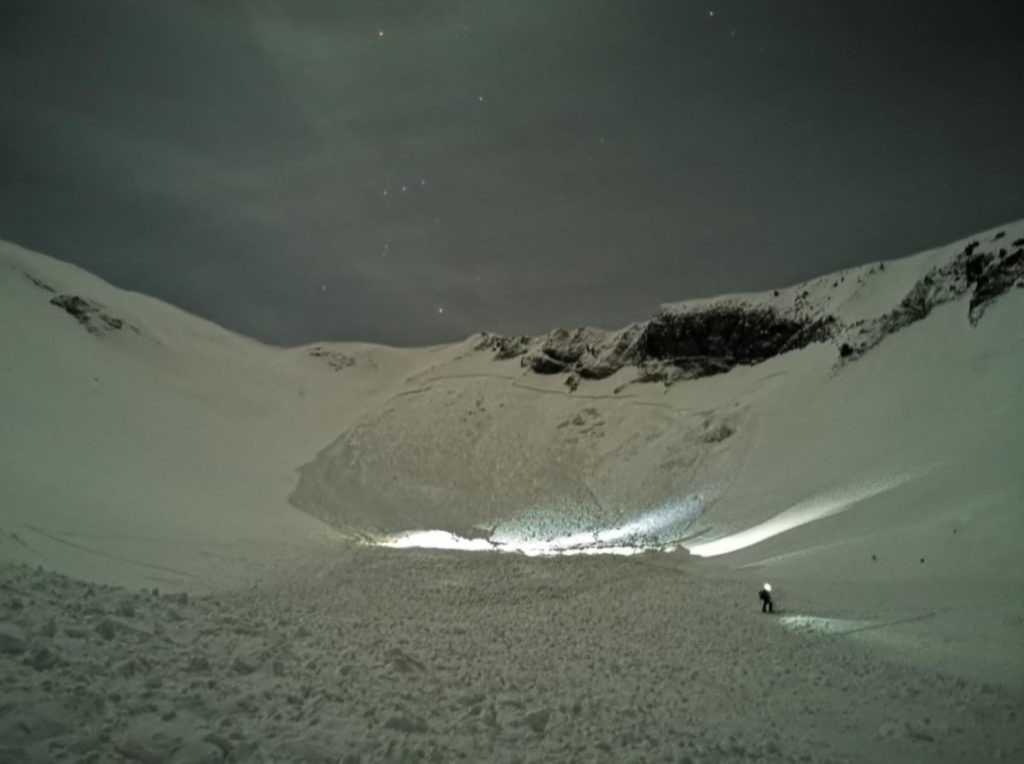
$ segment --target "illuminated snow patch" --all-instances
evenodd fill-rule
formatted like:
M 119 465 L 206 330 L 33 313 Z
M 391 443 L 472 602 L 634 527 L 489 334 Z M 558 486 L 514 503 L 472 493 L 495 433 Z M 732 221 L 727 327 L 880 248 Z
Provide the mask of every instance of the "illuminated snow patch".
M 811 616 L 807 615 L 780 616 L 781 624 L 792 631 L 805 633 L 826 634 L 843 634 L 861 630 L 872 625 L 873 621 L 854 620 Z
M 521 528 L 500 527 L 487 539 L 467 539 L 443 530 L 426 530 L 405 532 L 377 543 L 390 548 L 427 548 L 469 551 L 495 551 L 520 553 L 530 556 L 577 555 L 631 555 L 652 549 L 670 551 L 679 547 L 664 539 L 666 532 L 677 530 L 697 517 L 703 509 L 706 500 L 700 495 L 694 495 L 678 502 L 674 502 L 644 513 L 619 526 L 557 535 L 545 538 L 531 535 L 529 523 L 523 523 Z
M 717 556 L 740 550 L 808 523 L 840 513 L 865 500 L 892 490 L 914 478 L 916 474 L 904 474 L 860 483 L 817 495 L 799 503 L 764 522 L 741 532 L 687 547 L 692 554 L 703 557 Z
M 397 549 L 420 548 L 449 549 L 467 551 L 494 551 L 494 544 L 485 539 L 467 539 L 445 531 L 437 530 L 429 531 L 415 531 L 407 532 L 383 541 L 379 545 Z
M 551 542 L 494 542 L 484 539 L 467 539 L 445 531 L 431 530 L 427 531 L 409 531 L 382 541 L 376 545 L 398 549 L 423 548 L 465 551 L 489 551 L 514 552 L 532 556 L 573 555 L 596 555 L 600 554 L 631 555 L 645 551 L 645 547 L 633 546 L 587 546 L 580 544 L 562 546 L 559 539 Z

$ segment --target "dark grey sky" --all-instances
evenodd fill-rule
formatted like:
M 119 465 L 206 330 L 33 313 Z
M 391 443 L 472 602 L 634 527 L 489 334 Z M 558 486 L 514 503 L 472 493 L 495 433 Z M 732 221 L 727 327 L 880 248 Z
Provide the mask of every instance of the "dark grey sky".
M 461 338 L 477 330 L 538 333 L 559 325 L 620 325 L 647 317 L 661 302 L 725 292 L 767 289 L 861 262 L 900 256 L 1024 215 L 1024 3 L 867 0 L 637 0 L 317 0 L 0 0 L 0 236 L 71 261 L 125 288 L 146 292 L 256 338 L 285 345 L 328 338 L 416 344 Z

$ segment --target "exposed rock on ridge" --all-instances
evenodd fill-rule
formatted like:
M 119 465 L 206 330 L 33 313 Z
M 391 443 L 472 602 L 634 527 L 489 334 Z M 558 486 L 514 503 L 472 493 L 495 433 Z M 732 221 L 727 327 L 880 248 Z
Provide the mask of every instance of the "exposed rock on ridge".
M 840 347 L 840 358 L 854 360 L 897 331 L 925 318 L 937 307 L 970 295 L 967 318 L 975 326 L 993 302 L 1015 286 L 1024 289 L 1024 249 L 1019 247 L 1011 253 L 1004 248 L 991 252 L 979 252 L 980 241 L 971 241 L 952 261 L 934 268 L 913 286 L 896 308 L 874 320 L 855 323 L 848 328 L 848 338 Z M 998 233 L 993 241 L 1003 238 Z M 1022 241 L 1018 240 L 1013 243 L 1018 246 Z
M 79 322 L 88 331 L 95 334 L 100 332 L 120 330 L 125 324 L 121 319 L 111 316 L 101 310 L 101 306 L 93 302 L 78 296 L 69 294 L 60 294 L 50 300 L 51 304 L 62 308 Z
M 670 382 L 724 373 L 739 365 L 755 365 L 776 356 L 820 342 L 837 341 L 840 362 L 853 361 L 893 333 L 924 318 L 937 306 L 969 296 L 967 319 L 976 325 L 990 305 L 1013 287 L 1024 288 L 1024 239 L 1015 239 L 1011 247 L 981 251 L 982 244 L 975 240 L 918 279 L 895 307 L 874 318 L 843 321 L 840 303 L 827 292 L 829 283 L 834 291 L 846 278 L 838 274 L 786 290 L 792 300 L 773 291 L 772 297 L 725 298 L 696 306 L 681 305 L 664 309 L 651 319 L 614 332 L 591 328 L 559 329 L 537 338 L 485 334 L 476 349 L 493 351 L 496 361 L 520 357 L 522 366 L 542 375 L 567 374 L 566 385 L 574 391 L 582 379 L 603 379 L 630 365 L 640 370 L 636 382 Z M 865 276 L 886 271 L 884 264 L 861 271 L 858 283 L 863 285 Z M 998 232 L 989 243 L 1003 240 L 1005 232 Z
M 558 329 L 538 339 L 485 335 L 477 349 L 494 351 L 496 360 L 521 356 L 523 366 L 539 374 L 568 373 L 582 379 L 603 379 L 628 366 L 640 367 L 642 381 L 668 381 L 697 378 L 725 372 L 737 365 L 759 363 L 778 354 L 830 339 L 836 322 L 832 315 L 785 314 L 771 307 L 747 305 L 742 303 L 719 303 L 708 308 L 682 311 L 665 309 L 647 322 L 632 325 L 615 333 L 586 327 L 574 330 Z
M 771 308 L 724 304 L 714 306 L 706 310 L 675 314 L 664 311 L 648 323 L 640 338 L 639 364 L 667 381 L 683 378 L 698 378 L 725 372 L 737 365 L 754 365 L 785 352 L 830 339 L 835 320 L 833 316 L 813 317 L 797 315 L 789 316 Z

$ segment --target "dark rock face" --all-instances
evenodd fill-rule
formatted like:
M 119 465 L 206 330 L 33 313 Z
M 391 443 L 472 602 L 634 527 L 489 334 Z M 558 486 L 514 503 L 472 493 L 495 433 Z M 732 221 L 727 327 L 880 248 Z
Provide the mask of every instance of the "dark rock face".
M 934 269 L 918 282 L 904 300 L 900 307 L 908 310 L 915 319 L 923 318 L 936 306 L 970 293 L 969 318 L 972 324 L 977 323 L 988 304 L 1012 288 L 1018 279 L 1024 278 L 1024 250 L 1018 249 L 1011 254 L 1004 249 L 994 252 L 977 251 L 978 242 L 971 242 L 952 262 Z
M 1002 249 L 998 257 L 991 255 L 985 256 L 984 265 L 972 275 L 968 272 L 968 278 L 974 289 L 969 305 L 969 316 L 972 323 L 977 323 L 990 303 L 1013 287 L 1018 280 L 1024 278 L 1024 249 L 1019 248 L 1011 254 Z
M 567 370 L 566 364 L 544 353 L 539 353 L 530 356 L 524 360 L 535 373 L 547 375 L 562 373 Z
M 967 257 L 965 261 L 965 272 L 969 281 L 976 281 L 982 276 L 992 260 L 992 255 L 984 253 L 979 253 Z
M 681 313 L 665 311 L 646 323 L 633 325 L 619 332 L 611 333 L 593 329 L 557 330 L 531 343 L 529 339 L 488 336 L 476 347 L 494 351 L 496 360 L 522 355 L 521 364 L 535 373 L 547 375 L 569 373 L 577 386 L 580 379 L 605 379 L 630 364 L 641 368 L 640 381 L 669 383 L 682 378 L 692 379 L 726 372 L 740 364 L 755 364 L 785 352 L 828 339 L 833 335 L 834 319 L 830 316 L 812 318 L 799 315 L 784 315 L 773 309 L 740 305 L 718 305 L 710 308 Z
M 50 303 L 63 309 L 72 316 L 91 333 L 99 333 L 105 331 L 119 330 L 123 327 L 124 323 L 121 319 L 113 317 L 103 312 L 100 305 L 75 295 L 61 294 L 51 298 Z
M 772 309 L 725 305 L 688 313 L 661 313 L 648 323 L 640 342 L 640 360 L 668 361 L 679 367 L 692 367 L 699 377 L 727 370 L 738 364 L 755 364 L 781 354 L 830 337 L 831 316 L 816 320 L 783 315 Z

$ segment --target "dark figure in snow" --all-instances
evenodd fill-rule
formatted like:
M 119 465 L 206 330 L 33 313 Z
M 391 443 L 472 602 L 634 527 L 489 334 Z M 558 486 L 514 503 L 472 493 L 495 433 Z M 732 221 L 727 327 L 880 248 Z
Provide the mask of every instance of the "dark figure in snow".
M 759 593 L 759 597 L 762 603 L 762 612 L 773 613 L 773 603 L 771 595 L 771 585 L 767 582 Z

